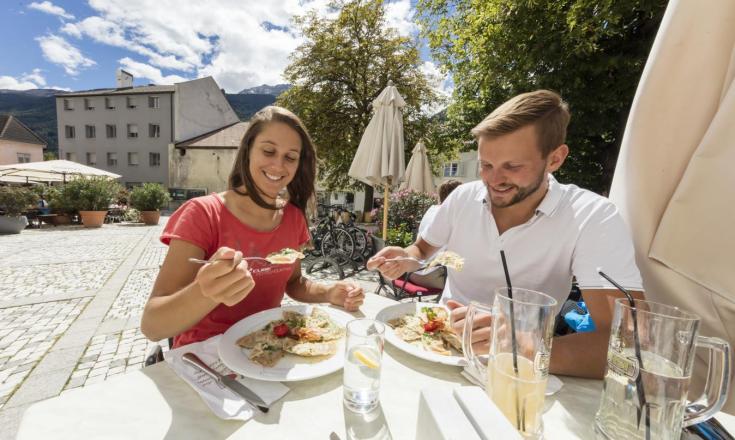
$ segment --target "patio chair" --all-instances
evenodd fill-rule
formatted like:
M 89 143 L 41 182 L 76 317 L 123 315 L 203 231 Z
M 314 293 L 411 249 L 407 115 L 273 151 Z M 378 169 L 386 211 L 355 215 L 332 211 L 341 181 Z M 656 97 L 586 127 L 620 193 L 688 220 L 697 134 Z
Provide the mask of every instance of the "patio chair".
M 124 211 L 119 208 L 110 208 L 108 211 L 104 223 L 118 223 L 122 222 L 124 215 Z

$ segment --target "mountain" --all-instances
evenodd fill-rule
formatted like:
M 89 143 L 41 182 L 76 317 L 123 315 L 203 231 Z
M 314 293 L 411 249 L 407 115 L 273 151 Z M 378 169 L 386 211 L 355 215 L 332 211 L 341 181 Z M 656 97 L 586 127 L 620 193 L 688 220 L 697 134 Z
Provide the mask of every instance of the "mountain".
M 257 94 L 272 95 L 276 97 L 291 87 L 291 84 L 279 84 L 272 86 L 264 84 L 263 85 L 242 90 L 238 94 Z
M 55 99 L 54 95 L 64 92 L 51 89 L 37 89 L 23 91 L 0 89 L 0 114 L 11 114 L 15 116 L 40 136 L 48 142 L 47 150 L 58 152 L 58 142 Z M 240 119 L 246 121 L 258 110 L 275 102 L 276 96 L 272 94 L 226 94 L 226 98 Z

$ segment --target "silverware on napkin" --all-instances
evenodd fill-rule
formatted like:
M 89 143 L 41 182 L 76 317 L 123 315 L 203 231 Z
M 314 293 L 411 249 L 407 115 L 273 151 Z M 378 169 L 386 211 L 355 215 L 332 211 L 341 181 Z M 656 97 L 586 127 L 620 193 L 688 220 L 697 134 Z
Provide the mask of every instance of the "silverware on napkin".
M 193 365 L 210 376 L 220 384 L 226 387 L 244 399 L 263 413 L 267 413 L 269 409 L 268 405 L 252 391 L 244 385 L 231 377 L 222 375 L 210 367 L 205 363 L 195 354 L 191 352 L 187 352 L 182 357 L 183 360 Z

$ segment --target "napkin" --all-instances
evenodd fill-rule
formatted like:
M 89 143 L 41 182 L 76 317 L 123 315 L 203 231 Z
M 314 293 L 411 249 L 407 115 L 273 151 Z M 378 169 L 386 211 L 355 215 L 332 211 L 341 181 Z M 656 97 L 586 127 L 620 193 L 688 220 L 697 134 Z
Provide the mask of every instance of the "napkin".
M 218 335 L 204 341 L 187 345 L 164 353 L 164 358 L 174 371 L 198 393 L 210 409 L 219 417 L 226 420 L 247 420 L 254 416 L 258 410 L 253 407 L 240 396 L 227 388 L 220 385 L 208 375 L 182 359 L 184 353 L 193 352 L 204 362 L 213 369 L 225 376 L 234 372 L 223 364 L 218 355 L 218 344 L 222 335 Z M 238 375 L 237 380 L 258 395 L 268 406 L 282 397 L 288 392 L 289 388 L 278 382 L 256 380 Z
M 471 364 L 465 367 L 461 373 L 468 381 L 484 389 L 486 385 L 485 381 L 480 372 Z M 563 382 L 556 376 L 549 374 L 548 376 L 545 393 L 546 396 L 551 396 L 560 390 L 563 386 Z

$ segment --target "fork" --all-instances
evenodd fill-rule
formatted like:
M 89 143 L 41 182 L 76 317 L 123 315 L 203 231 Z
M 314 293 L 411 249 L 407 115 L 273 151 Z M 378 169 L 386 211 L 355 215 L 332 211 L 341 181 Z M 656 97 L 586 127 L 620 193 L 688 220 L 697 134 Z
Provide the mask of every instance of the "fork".
M 412 261 L 418 264 L 419 266 L 417 270 L 423 269 L 432 265 L 433 261 L 431 263 L 428 259 L 424 260 L 421 260 L 414 257 L 408 256 L 403 256 L 401 257 L 396 257 L 384 260 L 387 262 L 411 261 Z
M 188 259 L 189 262 L 201 264 L 206 264 L 211 263 L 217 261 L 230 261 L 234 260 L 232 258 L 222 259 L 207 260 L 199 259 L 192 257 Z M 243 257 L 243 260 L 256 260 L 265 261 L 271 264 L 269 260 L 267 258 L 259 257 Z

